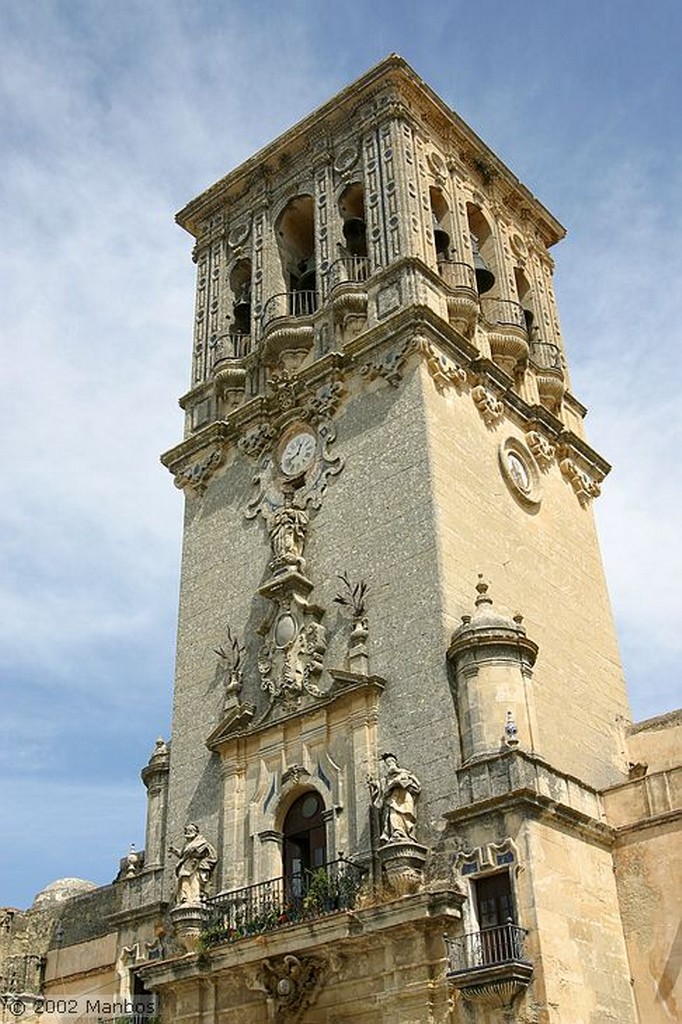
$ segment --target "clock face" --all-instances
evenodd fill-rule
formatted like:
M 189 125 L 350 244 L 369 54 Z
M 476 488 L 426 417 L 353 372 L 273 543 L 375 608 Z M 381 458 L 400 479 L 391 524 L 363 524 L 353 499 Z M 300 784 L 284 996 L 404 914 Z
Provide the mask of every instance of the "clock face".
M 280 460 L 280 465 L 283 473 L 288 476 L 296 476 L 306 471 L 313 462 L 316 451 L 316 440 L 313 434 L 306 431 L 299 431 L 287 443 L 281 453 Z

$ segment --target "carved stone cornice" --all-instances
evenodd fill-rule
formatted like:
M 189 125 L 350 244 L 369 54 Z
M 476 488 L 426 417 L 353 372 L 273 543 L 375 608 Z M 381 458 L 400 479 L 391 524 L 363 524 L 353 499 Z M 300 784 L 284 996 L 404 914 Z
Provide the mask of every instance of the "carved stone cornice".
M 515 194 L 528 208 L 530 215 L 548 244 L 555 242 L 565 235 L 563 227 L 480 139 L 473 130 L 432 91 L 403 59 L 393 53 L 321 107 L 197 197 L 176 215 L 176 221 L 194 235 L 208 231 L 212 216 L 230 201 L 235 201 L 247 192 L 256 173 L 276 169 L 281 165 L 283 155 L 290 154 L 292 162 L 304 149 L 310 135 L 329 132 L 336 141 L 341 131 L 348 131 L 349 114 L 360 107 L 359 127 L 364 130 L 388 116 L 402 118 L 449 142 L 451 150 L 467 152 L 488 170 L 488 175 L 502 181 L 507 191 Z M 349 126 L 357 131 L 358 125 L 354 117 Z
M 205 741 L 209 749 L 221 753 L 224 758 L 229 750 L 233 754 L 245 736 L 266 733 L 270 729 L 281 730 L 283 722 L 295 719 L 307 714 L 312 706 L 318 711 L 326 709 L 339 702 L 355 698 L 364 693 L 369 704 L 375 707 L 386 685 L 386 679 L 375 674 L 368 676 L 337 669 L 330 669 L 328 673 L 332 680 L 332 685 L 322 691 L 320 697 L 299 707 L 283 708 L 275 719 L 262 716 L 255 720 L 255 708 L 249 704 L 243 704 L 226 715 Z
M 324 489 L 326 477 L 342 466 L 328 449 L 335 435 L 334 419 L 354 384 L 382 381 L 397 388 L 412 360 L 422 359 L 438 390 L 454 388 L 464 397 L 468 393 L 487 424 L 494 429 L 506 416 L 527 434 L 528 445 L 546 469 L 555 461 L 583 504 L 595 496 L 611 466 L 543 405 L 530 405 L 514 387 L 512 379 L 491 360 L 481 356 L 477 348 L 427 305 L 400 304 L 377 323 L 348 340 L 342 351 L 334 351 L 298 369 L 271 374 L 267 392 L 225 413 L 225 418 L 201 429 L 161 457 L 163 464 L 173 472 L 178 486 L 200 495 L 227 459 L 230 449 L 238 447 L 245 455 L 259 463 L 272 458 L 275 441 L 291 422 L 304 421 L 316 429 L 325 452 L 323 478 L 314 487 L 315 497 L 304 496 L 304 503 L 319 507 L 318 498 Z M 372 290 L 390 287 L 404 272 L 439 281 L 433 271 L 415 257 L 401 259 L 373 275 Z M 254 499 L 259 511 L 267 505 L 270 512 L 281 501 L 277 495 L 268 497 L 269 485 L 263 477 L 259 484 L 262 492 Z M 585 409 L 568 393 L 564 400 L 579 416 Z M 258 477 L 268 470 L 260 463 Z

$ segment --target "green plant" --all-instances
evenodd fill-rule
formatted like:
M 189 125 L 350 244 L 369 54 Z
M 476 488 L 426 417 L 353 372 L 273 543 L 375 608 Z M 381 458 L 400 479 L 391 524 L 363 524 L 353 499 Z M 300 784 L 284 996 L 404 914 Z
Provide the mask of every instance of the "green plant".
M 320 868 L 311 874 L 306 894 L 303 899 L 303 906 L 306 911 L 317 911 L 333 909 L 338 901 L 338 884 L 332 879 L 324 868 Z

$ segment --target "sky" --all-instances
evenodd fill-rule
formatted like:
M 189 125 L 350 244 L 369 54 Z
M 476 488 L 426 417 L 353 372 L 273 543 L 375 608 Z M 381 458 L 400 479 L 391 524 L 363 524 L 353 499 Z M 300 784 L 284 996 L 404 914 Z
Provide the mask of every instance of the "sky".
M 389 54 L 399 52 L 568 228 L 568 238 L 555 248 L 556 288 L 575 395 L 588 406 L 587 438 L 615 466 L 595 507 L 635 719 L 679 707 L 682 622 L 680 519 L 682 202 L 682 5 L 676 0 L 515 0 L 359 3 L 186 0 L 0 0 L 0 282 L 2 441 L 0 579 L 0 905 L 26 907 L 45 884 L 68 875 L 108 884 L 130 844 L 144 845 L 145 790 L 138 778 L 159 734 L 169 736 L 183 499 L 157 457 L 182 437 L 177 399 L 188 387 L 194 288 L 191 240 L 172 220 L 186 202 Z

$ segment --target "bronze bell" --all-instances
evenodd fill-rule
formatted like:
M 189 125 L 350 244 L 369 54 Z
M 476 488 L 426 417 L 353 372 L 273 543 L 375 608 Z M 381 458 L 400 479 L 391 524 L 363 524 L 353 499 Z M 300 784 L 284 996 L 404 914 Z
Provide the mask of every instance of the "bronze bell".
M 473 259 L 477 289 L 480 295 L 490 291 L 495 282 L 495 277 L 488 265 L 480 253 L 478 247 L 478 240 L 476 236 L 472 234 L 471 239 L 473 254 Z
M 356 217 L 350 217 L 343 222 L 343 232 L 350 254 L 354 256 L 362 256 L 366 255 L 366 223 L 362 218 Z
M 316 291 L 316 274 L 315 255 L 313 254 L 306 259 L 302 260 L 298 263 L 298 270 L 300 275 L 293 286 L 295 291 Z
M 523 308 L 523 313 L 525 322 L 526 330 L 529 335 L 531 334 L 532 327 L 534 319 L 534 315 L 533 311 L 527 308 Z
M 251 310 L 250 293 L 250 285 L 246 284 L 242 288 L 233 304 L 234 324 L 234 332 L 241 334 L 246 334 L 250 333 Z
M 437 256 L 441 256 L 446 257 L 449 251 L 450 241 L 450 235 L 441 227 L 434 213 L 433 218 L 433 226 L 434 242 Z

